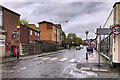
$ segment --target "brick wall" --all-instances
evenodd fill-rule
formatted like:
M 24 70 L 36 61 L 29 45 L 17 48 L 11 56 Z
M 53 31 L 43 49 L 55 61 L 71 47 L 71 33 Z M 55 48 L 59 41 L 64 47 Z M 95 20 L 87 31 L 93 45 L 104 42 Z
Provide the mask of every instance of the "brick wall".
M 29 42 L 29 31 L 28 27 L 21 25 L 20 26 L 20 43 L 24 44 L 28 44 Z
M 7 30 L 7 33 L 5 41 L 5 46 L 6 52 L 11 51 L 11 46 L 16 45 L 17 45 L 17 36 L 14 40 L 12 37 L 13 31 L 17 31 L 17 30 L 16 26 L 20 26 L 20 15 L 16 14 L 13 12 L 3 8 L 2 12 L 3 10 L 3 22 L 4 30 Z
M 38 32 L 32 29 L 29 29 L 29 43 L 34 43 L 36 39 L 37 40 L 40 40 L 40 32 L 38 37 L 38 33 Z M 30 35 L 30 31 L 32 30 L 32 35 Z M 37 35 L 35 35 L 35 31 L 37 34 Z
M 40 38 L 40 33 L 37 31 L 26 26 L 21 24 L 20 27 L 21 25 L 20 30 L 20 43 L 24 44 L 33 43 L 36 41 L 34 40 L 39 40 Z M 30 35 L 30 31 L 32 30 L 32 35 Z M 38 34 L 36 35 L 35 36 L 35 32 Z M 39 34 L 39 37 L 38 35 Z
M 51 29 L 47 29 L 47 24 L 39 24 L 39 30 L 41 31 L 40 36 L 40 40 L 49 40 L 47 41 L 51 40 Z M 48 28 L 49 28 L 49 27 L 48 26 Z

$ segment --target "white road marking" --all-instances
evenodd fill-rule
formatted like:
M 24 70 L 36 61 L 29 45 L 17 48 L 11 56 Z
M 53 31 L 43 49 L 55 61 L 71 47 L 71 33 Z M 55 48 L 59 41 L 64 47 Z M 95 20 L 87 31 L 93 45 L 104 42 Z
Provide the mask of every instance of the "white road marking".
M 58 59 L 56 56 L 55 58 L 49 59 L 53 61 L 54 60 Z
M 76 60 L 77 59 L 72 59 L 68 62 L 75 62 Z
M 84 70 L 90 70 L 90 68 L 88 67 L 82 67 L 79 69 Z
M 50 58 L 48 56 L 47 58 L 43 58 L 42 60 L 46 60 Z
M 73 65 L 75 64 L 72 64 L 70 65 L 69 66 L 64 68 L 64 69 L 60 75 L 60 78 L 66 70 Z
M 37 60 L 41 58 L 36 58 L 32 60 Z
M 28 67 L 22 67 L 24 68 L 19 68 L 22 70 L 26 69 Z
M 64 58 L 60 60 L 58 60 L 62 62 L 63 61 L 67 60 L 69 58 Z
M 91 69 L 94 71 L 109 71 L 106 69 Z
M 43 57 L 38 57 L 41 58 L 45 58 Z

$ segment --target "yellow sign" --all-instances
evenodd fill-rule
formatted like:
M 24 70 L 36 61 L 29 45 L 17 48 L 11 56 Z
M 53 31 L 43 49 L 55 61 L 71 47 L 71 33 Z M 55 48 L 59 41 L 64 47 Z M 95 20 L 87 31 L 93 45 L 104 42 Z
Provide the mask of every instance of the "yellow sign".
M 20 26 L 17 26 L 17 28 L 20 28 Z

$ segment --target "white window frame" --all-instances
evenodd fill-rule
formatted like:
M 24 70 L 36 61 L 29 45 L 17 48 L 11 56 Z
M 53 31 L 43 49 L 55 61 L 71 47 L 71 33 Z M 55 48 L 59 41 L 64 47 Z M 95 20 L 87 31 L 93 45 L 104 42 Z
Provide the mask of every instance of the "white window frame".
M 39 34 L 38 32 L 38 36 L 39 38 Z
M 0 15 L 2 20 L 2 10 L 0 10 Z M 0 25 L 1 26 L 3 26 L 3 21 L 1 20 L 2 21 Z
M 32 35 L 32 30 L 30 30 L 30 35 Z
M 35 32 L 35 36 L 37 36 L 37 32 Z

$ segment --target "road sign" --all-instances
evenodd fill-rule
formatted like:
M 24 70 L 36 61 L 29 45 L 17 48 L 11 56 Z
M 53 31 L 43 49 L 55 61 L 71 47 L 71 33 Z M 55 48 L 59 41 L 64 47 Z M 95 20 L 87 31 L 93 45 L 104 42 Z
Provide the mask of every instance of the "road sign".
M 112 29 L 112 33 L 116 35 L 119 35 L 120 33 L 120 26 L 114 26 Z
M 18 34 L 18 31 L 13 31 L 13 34 Z
M 97 34 L 100 35 L 108 35 L 113 32 L 111 30 L 110 28 L 97 28 Z

